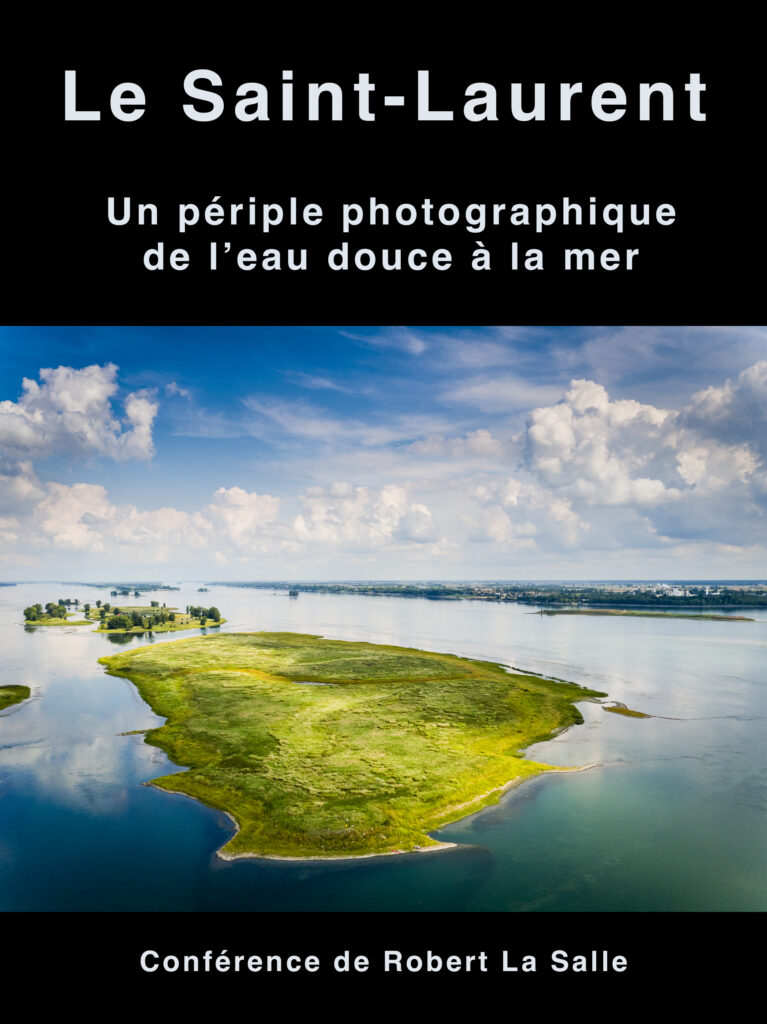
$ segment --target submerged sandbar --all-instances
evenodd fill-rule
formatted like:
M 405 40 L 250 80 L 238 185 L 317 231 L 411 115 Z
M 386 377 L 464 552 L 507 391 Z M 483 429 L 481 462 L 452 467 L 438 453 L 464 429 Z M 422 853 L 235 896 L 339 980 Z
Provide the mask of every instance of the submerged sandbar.
M 753 618 L 740 615 L 732 615 L 704 613 L 626 609 L 595 609 L 585 608 L 569 609 L 542 609 L 533 614 L 550 616 L 567 615 L 598 616 L 611 616 L 683 619 L 716 621 L 755 622 Z
M 224 856 L 338 857 L 390 853 L 439 846 L 427 833 L 498 800 L 504 788 L 551 768 L 523 757 L 524 749 L 583 719 L 573 702 L 605 694 L 572 684 L 507 671 L 503 666 L 440 653 L 288 633 L 226 633 L 145 647 L 100 659 L 110 674 L 129 678 L 157 714 L 167 717 L 164 725 L 147 733 L 145 741 L 162 748 L 174 762 L 189 770 L 152 781 L 167 791 L 184 793 L 230 814 L 239 829 L 222 850 Z M 295 682 L 333 683 L 325 686 L 299 685 Z

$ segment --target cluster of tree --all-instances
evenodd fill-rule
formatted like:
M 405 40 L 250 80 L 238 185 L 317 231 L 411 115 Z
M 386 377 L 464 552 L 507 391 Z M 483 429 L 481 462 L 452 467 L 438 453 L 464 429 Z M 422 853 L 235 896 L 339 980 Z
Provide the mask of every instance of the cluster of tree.
M 53 619 L 66 619 L 68 614 L 68 608 L 74 602 L 60 600 L 58 603 L 48 602 L 44 609 L 40 603 L 30 606 L 24 609 L 24 616 L 26 621 L 40 621 L 46 618 Z
M 206 608 L 201 606 L 192 606 L 190 605 L 186 607 L 186 613 L 192 618 L 199 618 L 201 625 L 205 625 L 208 619 L 212 620 L 215 623 L 219 622 L 221 617 L 219 609 L 215 607 Z
M 24 616 L 27 621 L 39 621 L 45 618 L 67 619 L 68 610 L 73 607 L 77 608 L 80 604 L 79 599 L 58 599 L 58 602 L 48 602 L 43 610 L 42 604 L 37 603 L 24 609 Z M 89 609 L 90 605 L 85 605 L 86 612 Z
M 102 608 L 102 622 L 106 617 L 106 629 L 130 629 L 137 627 L 148 629 L 175 621 L 176 613 L 161 609 L 156 612 L 144 612 L 137 610 L 120 612 L 119 608 L 115 609 L 112 615 L 107 618 Z
M 112 614 L 106 621 L 106 628 L 111 629 L 126 629 L 131 628 L 132 623 L 128 616 L 121 614 Z

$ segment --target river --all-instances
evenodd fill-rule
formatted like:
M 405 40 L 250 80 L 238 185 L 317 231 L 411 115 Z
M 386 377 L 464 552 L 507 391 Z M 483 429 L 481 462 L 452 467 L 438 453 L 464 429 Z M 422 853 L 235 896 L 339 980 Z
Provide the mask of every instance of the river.
M 86 626 L 24 628 L 22 609 L 32 603 L 67 598 L 113 601 L 107 588 L 40 583 L 0 587 L 1 682 L 30 685 L 31 700 L 0 713 L 0 910 L 328 910 L 605 911 L 767 910 L 767 610 L 746 611 L 756 623 L 622 617 L 539 616 L 521 605 L 305 593 L 293 600 L 285 592 L 213 586 L 200 595 L 197 584 L 182 584 L 180 592 L 155 592 L 124 603 L 201 604 L 219 606 L 228 631 L 282 630 L 422 648 L 496 661 L 605 690 L 611 698 L 655 717 L 635 719 L 607 713 L 597 704 L 581 703 L 585 723 L 529 750 L 531 757 L 555 765 L 600 765 L 586 772 L 538 777 L 506 795 L 499 804 L 434 833 L 457 847 L 436 853 L 333 862 L 223 861 L 214 854 L 233 831 L 226 816 L 183 796 L 165 793 L 140 783 L 178 769 L 139 735 L 119 735 L 160 723 L 129 681 L 107 676 L 97 659 L 123 648 Z M 198 635 L 199 630 L 127 640 L 129 644 L 162 643 Z

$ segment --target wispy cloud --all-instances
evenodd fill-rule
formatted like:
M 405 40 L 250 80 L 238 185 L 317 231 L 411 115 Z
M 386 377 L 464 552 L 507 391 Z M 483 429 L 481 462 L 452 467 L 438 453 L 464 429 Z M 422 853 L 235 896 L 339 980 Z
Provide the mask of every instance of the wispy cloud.
M 173 435 L 179 437 L 225 439 L 231 439 L 247 435 L 248 431 L 243 425 L 240 419 L 230 414 L 198 408 L 186 410 L 182 413 L 171 418 L 172 426 L 171 431 Z
M 283 372 L 286 379 L 300 387 L 313 391 L 322 390 L 326 390 L 335 391 L 343 393 L 351 393 L 352 389 L 342 385 L 324 376 L 306 373 L 301 371 L 289 370 Z
M 429 347 L 429 343 L 425 335 L 406 327 L 392 327 L 365 333 L 358 333 L 346 330 L 338 331 L 341 336 L 373 348 L 390 349 L 403 352 L 415 356 L 421 356 Z
M 268 395 L 251 395 L 243 400 L 244 406 L 259 417 L 249 421 L 247 429 L 254 437 L 275 439 L 280 433 L 290 437 L 308 439 L 322 444 L 379 447 L 418 439 L 427 434 L 448 431 L 454 424 L 444 416 L 414 413 L 387 416 L 380 411 L 372 411 L 369 420 L 361 420 L 354 417 L 342 418 L 334 416 L 324 409 L 303 400 L 289 401 L 275 399 Z
M 485 412 L 493 412 L 510 413 L 555 401 L 561 395 L 562 387 L 555 384 L 540 384 L 528 381 L 512 374 L 496 374 L 491 376 L 478 376 L 470 378 L 445 390 L 441 397 L 447 402 L 471 405 Z

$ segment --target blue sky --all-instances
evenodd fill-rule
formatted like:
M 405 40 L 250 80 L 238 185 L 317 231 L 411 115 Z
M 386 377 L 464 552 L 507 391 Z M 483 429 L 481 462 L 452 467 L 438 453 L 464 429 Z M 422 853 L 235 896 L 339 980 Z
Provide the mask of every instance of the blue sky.
M 748 577 L 767 576 L 765 509 L 767 505 L 767 329 L 753 327 L 351 327 L 248 328 L 8 327 L 0 329 L 0 571 L 7 580 L 63 576 L 98 580 L 116 575 L 174 579 Z

